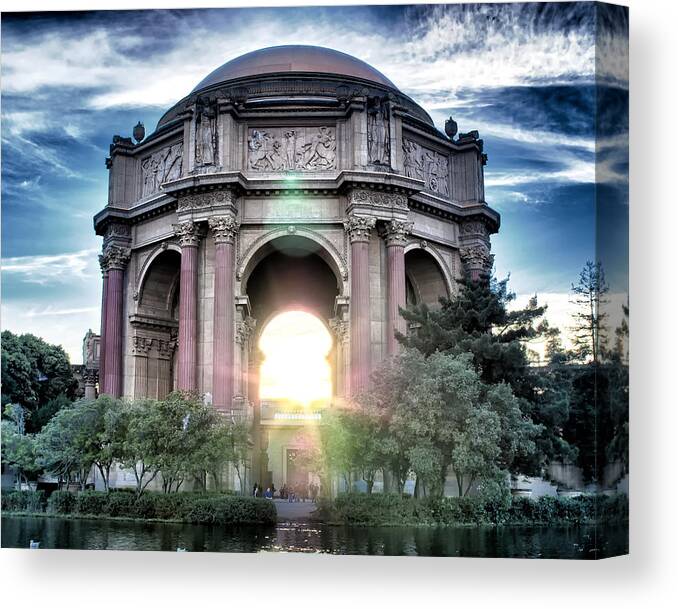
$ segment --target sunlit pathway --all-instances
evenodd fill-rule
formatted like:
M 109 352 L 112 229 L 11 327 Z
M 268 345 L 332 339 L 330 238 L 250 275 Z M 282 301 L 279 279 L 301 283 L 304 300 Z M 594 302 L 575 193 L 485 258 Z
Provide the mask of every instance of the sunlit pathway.
M 278 522 L 301 521 L 305 521 L 314 520 L 315 518 L 312 514 L 315 510 L 317 505 L 310 501 L 303 502 L 303 501 L 291 503 L 285 500 L 274 500 L 278 516 Z

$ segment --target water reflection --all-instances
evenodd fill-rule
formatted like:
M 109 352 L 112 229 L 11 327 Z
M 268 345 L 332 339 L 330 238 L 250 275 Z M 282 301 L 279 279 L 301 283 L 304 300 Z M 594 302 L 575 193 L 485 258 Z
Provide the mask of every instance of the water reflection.
M 269 527 L 228 527 L 179 524 L 2 516 L 2 547 L 27 548 L 31 539 L 39 540 L 42 548 L 176 551 L 179 546 L 195 552 L 257 552 L 261 551 L 322 552 L 337 554 L 373 555 L 500 557 L 588 559 L 619 555 L 628 552 L 628 528 L 623 526 L 593 527 L 484 527 L 480 528 L 392 527 L 334 527 L 321 524 L 283 523 Z

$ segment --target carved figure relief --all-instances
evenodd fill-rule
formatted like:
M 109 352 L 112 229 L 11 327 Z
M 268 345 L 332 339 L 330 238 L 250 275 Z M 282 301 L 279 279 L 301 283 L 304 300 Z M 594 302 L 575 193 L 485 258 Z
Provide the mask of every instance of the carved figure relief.
M 367 115 L 368 158 L 370 164 L 385 166 L 390 168 L 390 136 L 389 132 L 390 118 L 389 107 L 386 99 L 380 98 L 372 98 L 368 106 Z
M 142 173 L 143 189 L 142 196 L 148 196 L 160 190 L 161 183 L 179 178 L 182 172 L 183 152 L 183 144 L 182 142 L 163 148 L 142 161 L 141 165 Z
M 216 107 L 210 106 L 200 99 L 196 103 L 195 132 L 195 165 L 217 165 L 218 138 L 217 123 L 217 112 Z
M 435 151 L 429 149 L 411 140 L 403 139 L 403 146 L 405 173 L 408 177 L 423 180 L 427 190 L 445 197 L 449 197 L 449 172 L 448 157 Z
M 330 170 L 336 168 L 336 135 L 334 127 L 320 126 L 322 127 L 302 127 L 291 129 L 275 128 L 265 129 L 250 129 L 248 139 L 248 168 L 257 171 L 283 171 L 287 170 L 314 171 Z

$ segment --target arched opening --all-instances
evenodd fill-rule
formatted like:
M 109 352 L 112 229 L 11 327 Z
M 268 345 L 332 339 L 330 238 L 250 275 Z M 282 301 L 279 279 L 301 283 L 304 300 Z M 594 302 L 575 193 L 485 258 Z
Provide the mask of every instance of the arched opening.
M 439 299 L 443 297 L 450 297 L 444 275 L 436 259 L 424 249 L 413 249 L 405 253 L 406 289 L 406 302 L 408 306 L 417 305 L 423 303 L 434 307 L 439 304 Z
M 181 253 L 168 248 L 152 258 L 143 273 L 138 295 L 136 311 L 132 319 L 133 335 L 132 341 L 134 360 L 134 397 L 148 397 L 161 400 L 175 388 L 176 351 L 175 346 L 179 315 L 179 280 L 181 260 Z
M 303 309 L 313 311 L 323 319 L 328 319 L 332 316 L 336 297 L 340 292 L 340 280 L 328 261 L 326 253 L 320 245 L 308 238 L 294 235 L 288 235 L 270 241 L 257 251 L 243 280 L 243 289 L 249 297 L 253 316 L 261 322 L 266 319 L 274 312 L 299 304 Z
M 326 250 L 312 239 L 292 234 L 272 239 L 255 252 L 243 273 L 243 291 L 249 297 L 250 311 L 257 323 L 250 363 L 249 400 L 254 408 L 252 480 L 266 488 L 272 484 L 279 490 L 283 485 L 305 487 L 312 479 L 312 475 L 297 457 L 317 441 L 318 426 L 322 420 L 323 412 L 343 385 L 344 345 L 338 346 L 329 331 L 330 319 L 335 317 L 336 298 L 341 292 L 342 280 Z

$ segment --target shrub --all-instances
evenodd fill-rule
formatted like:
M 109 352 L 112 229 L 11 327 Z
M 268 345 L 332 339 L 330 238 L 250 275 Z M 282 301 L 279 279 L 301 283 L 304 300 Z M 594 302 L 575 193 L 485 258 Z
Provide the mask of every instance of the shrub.
M 197 524 L 226 524 L 249 523 L 272 524 L 276 522 L 277 511 L 273 502 L 265 499 L 221 495 L 213 497 L 200 497 L 192 501 L 185 518 L 189 522 Z
M 115 517 L 128 517 L 132 516 L 135 502 L 135 494 L 130 492 L 113 492 L 108 495 L 107 510 L 108 515 Z
M 363 495 L 359 494 L 340 494 L 333 503 L 325 500 L 320 503 L 320 511 L 326 520 L 348 524 L 376 526 L 383 525 L 412 525 L 427 524 L 450 525 L 515 524 L 583 524 L 595 522 L 623 521 L 628 518 L 628 499 L 624 494 L 612 497 L 593 495 L 570 498 L 545 496 L 535 500 L 501 493 L 487 496 L 428 498 L 417 499 L 390 494 Z
M 106 513 L 108 509 L 108 497 L 107 493 L 94 491 L 85 491 L 77 494 L 75 501 L 75 512 L 79 514 L 102 515 Z
M 46 504 L 45 494 L 44 491 L 10 491 L 12 492 L 2 493 L 1 507 L 3 511 L 12 512 L 40 512 L 44 511 Z
M 69 514 L 73 512 L 76 504 L 76 495 L 68 491 L 59 490 L 53 492 L 50 496 L 47 503 L 47 509 L 49 512 L 61 514 Z

